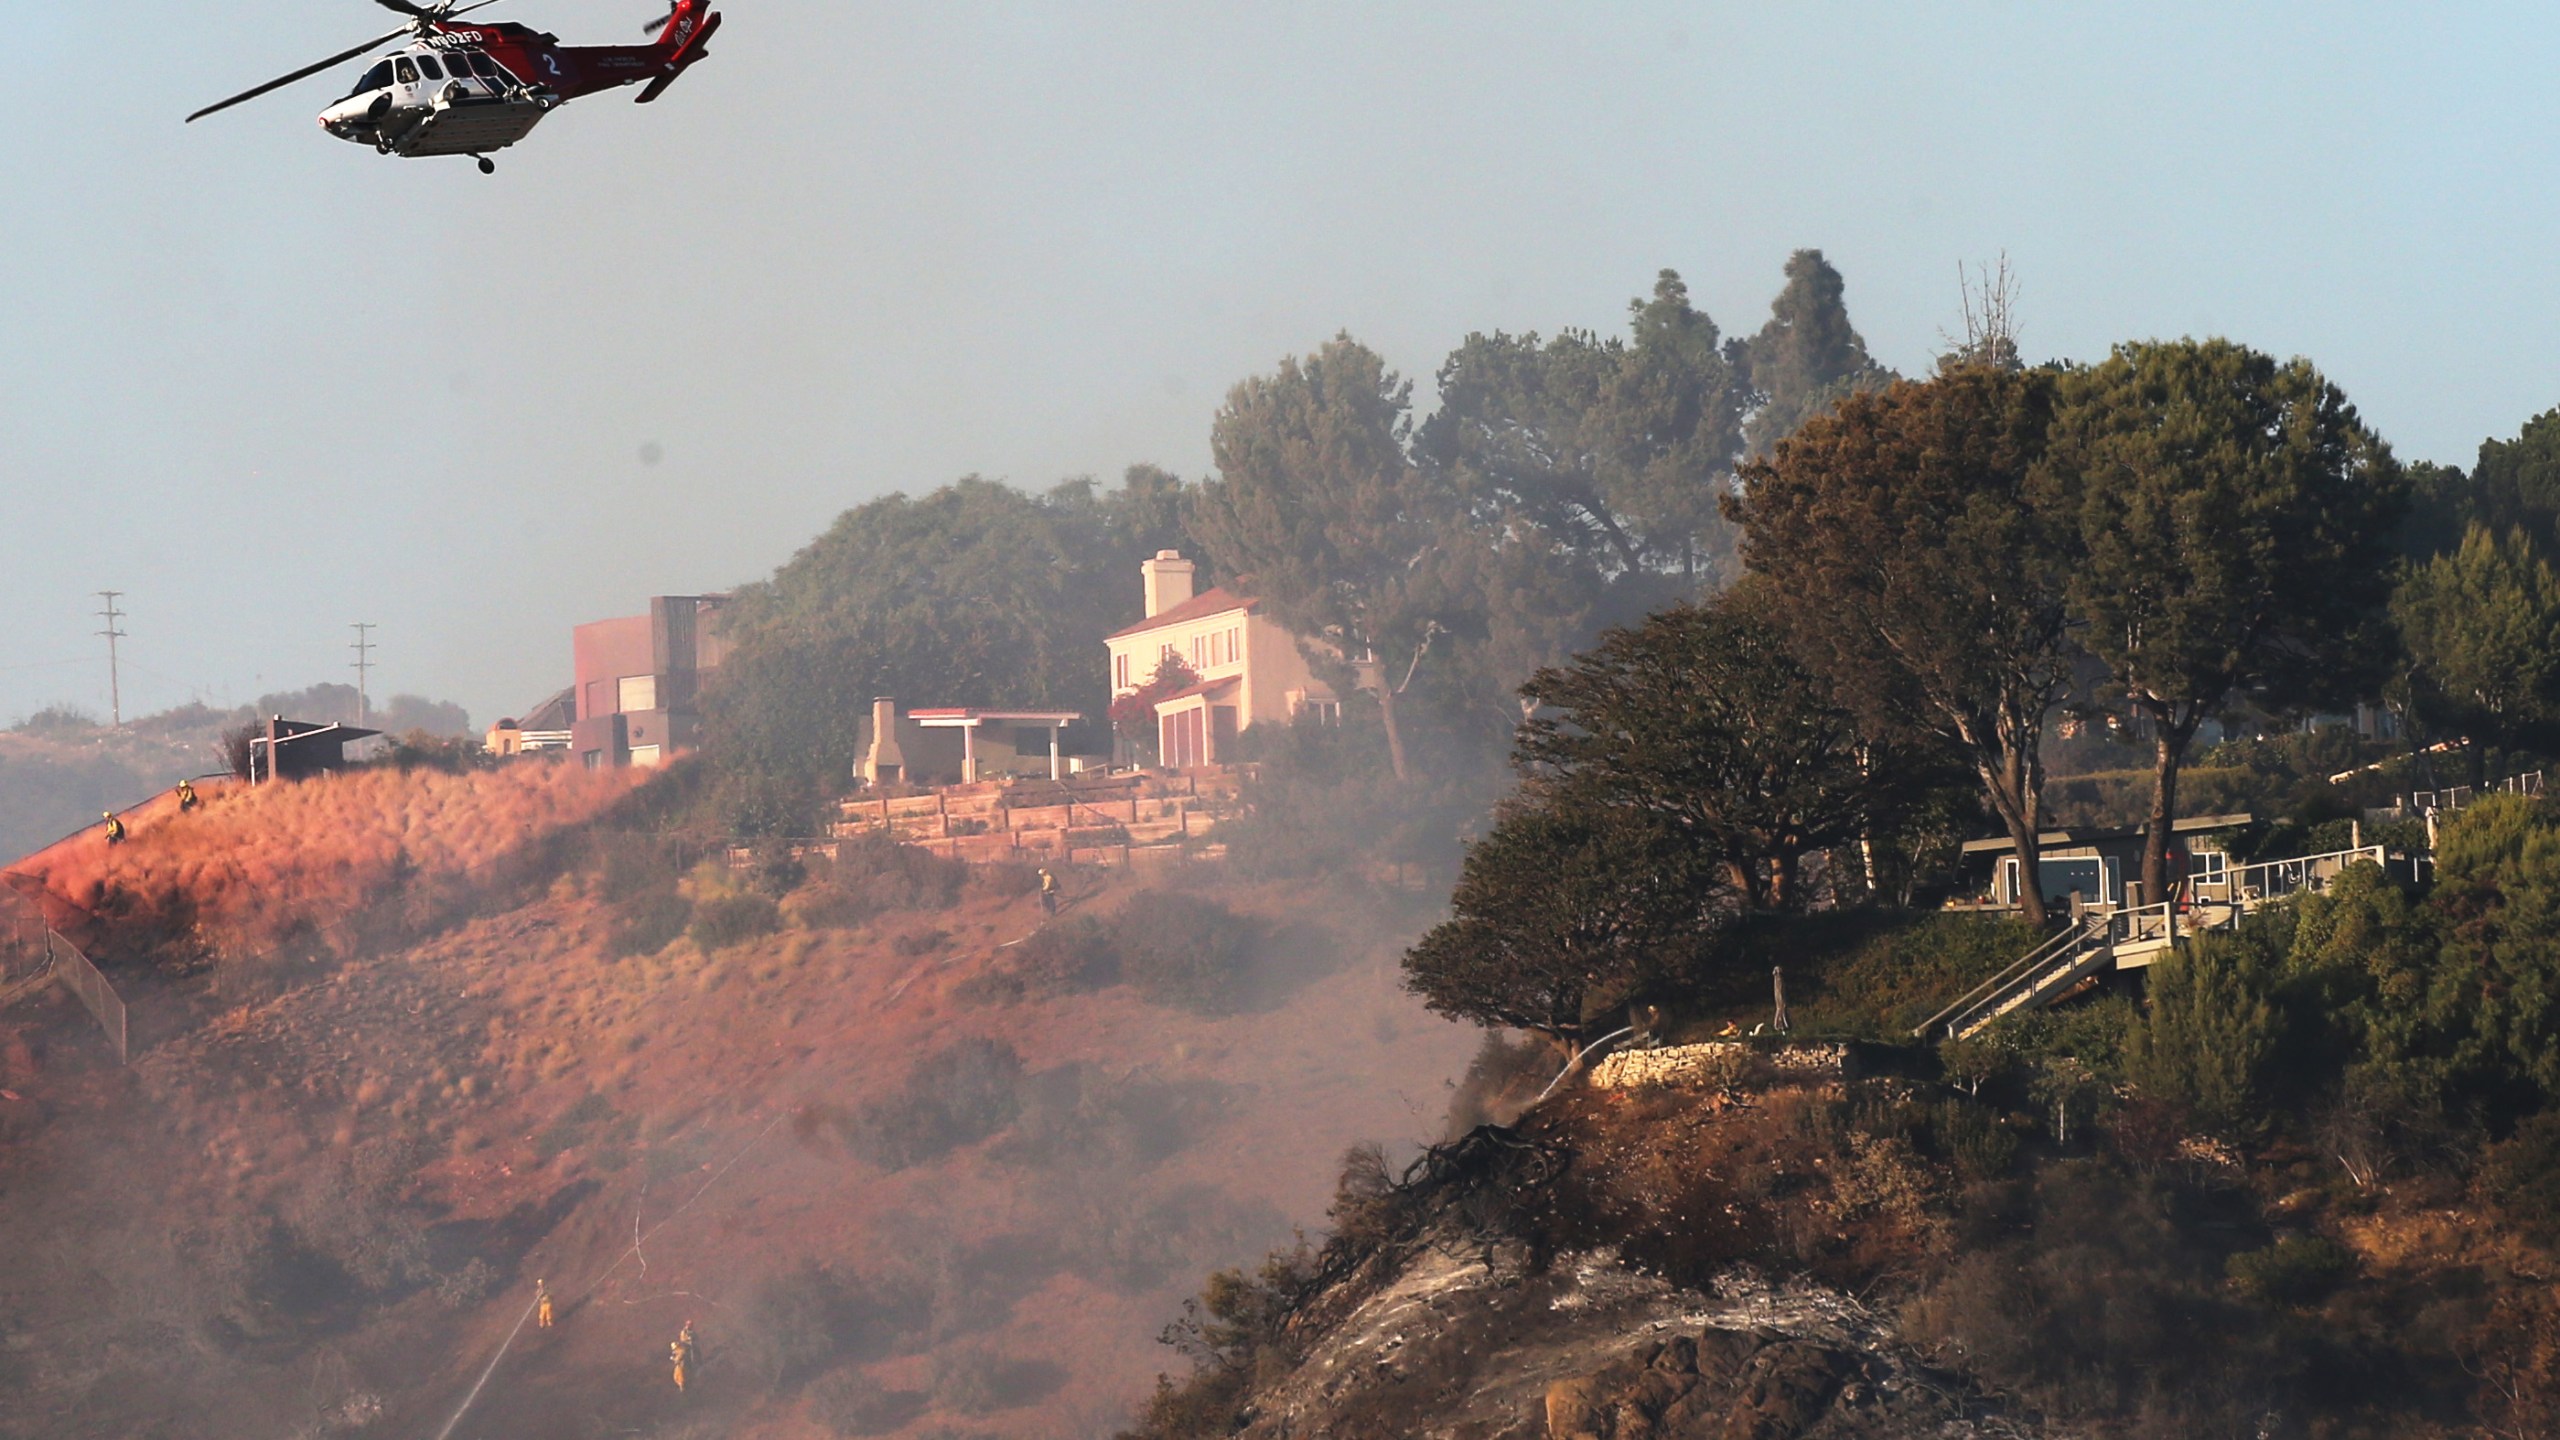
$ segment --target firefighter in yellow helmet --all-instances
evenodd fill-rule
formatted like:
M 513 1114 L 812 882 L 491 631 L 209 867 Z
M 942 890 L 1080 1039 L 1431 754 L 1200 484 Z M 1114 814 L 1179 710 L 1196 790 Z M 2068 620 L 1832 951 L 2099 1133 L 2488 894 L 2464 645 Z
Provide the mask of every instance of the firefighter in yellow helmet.
M 692 1320 L 687 1318 L 677 1338 L 670 1346 L 674 1382 L 680 1393 L 686 1389 L 687 1371 L 695 1361 L 695 1342 Z
M 1057 878 L 1049 869 L 1044 867 L 1039 870 L 1040 894 L 1044 912 L 1053 916 L 1057 913 L 1059 902 L 1059 890 Z
M 552 1297 L 547 1288 L 547 1281 L 538 1278 L 536 1296 L 538 1328 L 552 1328 L 554 1321 L 554 1306 Z
M 198 803 L 198 797 L 191 780 L 183 779 L 178 783 L 175 793 L 177 801 L 182 812 L 191 811 Z
M 127 835 L 126 828 L 121 820 L 112 812 L 101 812 L 105 823 L 105 835 L 106 843 L 112 846 L 122 843 Z

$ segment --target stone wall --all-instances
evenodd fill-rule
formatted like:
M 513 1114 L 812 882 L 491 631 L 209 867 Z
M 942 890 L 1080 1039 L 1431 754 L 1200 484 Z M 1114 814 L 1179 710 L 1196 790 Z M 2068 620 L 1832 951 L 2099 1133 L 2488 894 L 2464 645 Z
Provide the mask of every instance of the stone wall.
M 1712 1085 L 1729 1083 L 1752 1071 L 1765 1069 L 1789 1076 L 1837 1078 L 1848 1074 L 1852 1049 L 1847 1042 L 1815 1041 L 1788 1043 L 1765 1049 L 1742 1041 L 1712 1041 L 1689 1045 L 1622 1050 L 1603 1058 L 1591 1071 L 1591 1085 L 1602 1089 L 1619 1089 L 1655 1085 Z
M 1131 866 L 1176 857 L 1219 859 L 1224 849 L 1210 838 L 1219 822 L 1243 812 L 1244 767 L 1207 768 L 1073 779 L 996 782 L 938 787 L 922 794 L 843 800 L 834 834 L 847 838 L 884 831 L 901 841 L 953 859 L 977 863 L 1066 861 L 1078 865 Z

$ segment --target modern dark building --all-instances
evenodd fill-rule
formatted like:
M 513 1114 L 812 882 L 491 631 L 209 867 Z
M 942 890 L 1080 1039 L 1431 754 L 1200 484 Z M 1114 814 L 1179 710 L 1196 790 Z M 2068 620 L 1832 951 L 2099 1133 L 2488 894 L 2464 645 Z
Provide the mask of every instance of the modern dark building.
M 379 731 L 338 723 L 301 722 L 271 715 L 261 732 L 249 738 L 248 778 L 253 784 L 279 779 L 293 781 L 343 769 L 346 763 L 344 748 L 348 743 L 376 736 Z
M 577 625 L 573 634 L 575 719 L 570 727 L 570 746 L 581 764 L 590 769 L 660 765 L 698 746 L 701 717 L 699 699 L 703 675 L 720 667 L 730 649 L 717 623 L 727 595 L 654 597 L 646 614 Z

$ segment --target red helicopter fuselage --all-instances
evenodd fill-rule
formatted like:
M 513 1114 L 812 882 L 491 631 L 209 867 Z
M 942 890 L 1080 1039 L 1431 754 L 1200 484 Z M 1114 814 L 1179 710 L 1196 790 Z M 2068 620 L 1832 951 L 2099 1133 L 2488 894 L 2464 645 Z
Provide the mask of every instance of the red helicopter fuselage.
M 644 81 L 649 87 L 637 99 L 644 104 L 655 99 L 684 69 L 702 57 L 704 44 L 718 28 L 721 16 L 709 10 L 708 0 L 680 0 L 655 43 L 641 46 L 563 46 L 554 36 L 517 23 L 437 23 L 438 33 L 485 50 L 521 80 L 554 93 L 561 102 Z

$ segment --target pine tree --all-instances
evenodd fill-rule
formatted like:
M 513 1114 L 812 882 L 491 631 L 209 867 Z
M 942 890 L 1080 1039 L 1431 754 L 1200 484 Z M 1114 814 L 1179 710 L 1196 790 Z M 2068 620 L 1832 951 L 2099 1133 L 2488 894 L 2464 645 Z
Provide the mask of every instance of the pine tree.
M 2432 727 L 2510 746 L 2548 741 L 2560 726 L 2560 575 L 2520 527 L 2495 536 L 2485 525 L 2473 523 L 2456 551 L 2407 568 L 2390 605 L 2408 656 L 2403 688 L 2409 708 Z M 2474 744 L 2475 769 L 2484 745 Z
M 2038 875 L 2045 720 L 2068 689 L 2077 655 L 2065 596 L 2078 533 L 2039 478 L 2057 387 L 2052 374 L 1960 363 L 1932 378 L 1851 397 L 1780 444 L 1773 457 L 1744 467 L 1746 491 L 1733 508 L 1745 526 L 1744 557 L 1788 602 L 1782 609 L 1802 651 L 1875 732 L 1928 737 L 1959 754 L 2010 835 L 2022 875 Z M 2027 919 L 2044 924 L 2042 887 L 2029 884 L 2023 897 Z
M 1773 304 L 1771 317 L 1745 347 L 1750 381 L 1761 399 L 1744 429 L 1750 455 L 1766 455 L 1781 438 L 1849 393 L 1879 388 L 1893 378 L 1892 373 L 1872 359 L 1849 319 L 1844 297 L 1845 280 L 1817 249 L 1795 251 L 1785 266 L 1786 285 Z
M 2070 377 L 2055 427 L 2053 472 L 2078 520 L 2078 552 L 2069 587 L 2074 614 L 2086 621 L 2085 642 L 2153 727 L 2155 784 L 2142 876 L 2146 901 L 2163 900 L 2179 769 L 2199 725 L 2239 698 L 2269 709 L 2349 702 L 2375 690 L 2389 671 L 2393 650 L 2380 619 L 2388 593 L 2390 548 L 2406 501 L 2399 466 L 2343 395 L 2304 360 L 2282 362 L 2230 342 L 2187 340 L 2120 345 L 2106 362 Z
M 1445 626 L 1438 613 L 1437 550 L 1456 538 L 1457 498 L 1436 471 L 1416 465 L 1407 453 L 1411 388 L 1377 354 L 1343 334 L 1313 354 L 1236 385 L 1212 425 L 1212 450 L 1218 476 L 1203 488 L 1191 523 L 1216 564 L 1230 575 L 1245 576 L 1291 630 L 1323 641 L 1366 678 L 1378 697 L 1394 774 L 1402 781 L 1410 770 L 1395 701 Z

